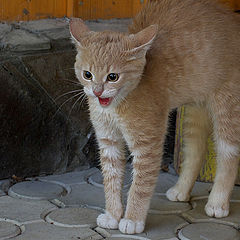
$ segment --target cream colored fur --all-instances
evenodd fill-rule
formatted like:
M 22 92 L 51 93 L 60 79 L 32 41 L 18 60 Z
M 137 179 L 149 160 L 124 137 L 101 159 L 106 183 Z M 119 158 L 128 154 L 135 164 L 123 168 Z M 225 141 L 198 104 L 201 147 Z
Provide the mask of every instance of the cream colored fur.
M 175 201 L 187 201 L 200 168 L 206 147 L 206 140 L 212 125 L 216 146 L 218 167 L 214 186 L 205 209 L 207 214 L 214 217 L 222 217 L 227 215 L 229 211 L 229 199 L 237 172 L 240 141 L 240 63 L 240 20 L 239 16 L 212 1 L 204 0 L 163 0 L 159 1 L 149 1 L 139 14 L 134 18 L 133 23 L 129 28 L 129 33 L 102 32 L 98 33 L 90 31 L 81 19 L 72 19 L 70 23 L 70 30 L 77 47 L 77 52 L 75 67 L 76 75 L 83 86 L 88 99 L 91 120 L 95 129 L 100 152 L 101 165 L 104 178 L 104 185 L 106 200 L 106 213 L 99 216 L 97 221 L 98 225 L 107 228 L 116 228 L 118 223 L 121 232 L 131 234 L 142 232 L 153 192 L 160 168 L 164 138 L 166 133 L 168 113 L 172 109 L 187 103 L 190 107 L 185 123 L 184 144 L 185 162 L 178 183 L 167 192 L 168 199 Z M 129 191 L 126 209 L 124 214 L 121 193 L 125 164 L 125 142 L 133 154 L 133 181 Z M 112 82 L 106 79 L 109 73 L 118 74 L 118 80 Z M 83 71 L 88 71 L 93 75 L 91 80 L 84 79 Z M 94 92 L 103 90 L 99 98 Z M 108 104 L 103 106 L 103 100 Z

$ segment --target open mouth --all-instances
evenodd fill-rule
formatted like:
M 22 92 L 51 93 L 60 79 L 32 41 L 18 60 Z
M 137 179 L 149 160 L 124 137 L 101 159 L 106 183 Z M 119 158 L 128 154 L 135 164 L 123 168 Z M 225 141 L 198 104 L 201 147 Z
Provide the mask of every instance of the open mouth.
M 113 97 L 107 98 L 102 98 L 98 97 L 100 105 L 103 106 L 109 106 L 111 103 L 113 99 Z

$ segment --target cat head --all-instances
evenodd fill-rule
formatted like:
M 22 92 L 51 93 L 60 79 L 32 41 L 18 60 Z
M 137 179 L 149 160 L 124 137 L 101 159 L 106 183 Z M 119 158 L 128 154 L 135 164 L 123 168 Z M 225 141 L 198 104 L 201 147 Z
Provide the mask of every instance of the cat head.
M 113 106 L 121 102 L 133 90 L 137 87 L 141 78 L 146 62 L 146 52 L 150 47 L 157 33 L 157 25 L 152 25 L 135 34 L 120 33 L 107 31 L 103 32 L 91 32 L 81 19 L 73 18 L 70 22 L 70 32 L 77 49 L 77 53 L 75 65 L 75 72 L 77 77 L 83 86 L 85 94 L 89 97 L 97 99 L 102 107 Z

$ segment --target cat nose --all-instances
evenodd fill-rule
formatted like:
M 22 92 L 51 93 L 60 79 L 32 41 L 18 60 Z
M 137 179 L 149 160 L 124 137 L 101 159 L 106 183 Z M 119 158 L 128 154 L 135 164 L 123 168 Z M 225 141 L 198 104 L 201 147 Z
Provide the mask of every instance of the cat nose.
M 103 89 L 99 90 L 93 90 L 93 94 L 94 93 L 96 97 L 100 97 L 103 92 Z

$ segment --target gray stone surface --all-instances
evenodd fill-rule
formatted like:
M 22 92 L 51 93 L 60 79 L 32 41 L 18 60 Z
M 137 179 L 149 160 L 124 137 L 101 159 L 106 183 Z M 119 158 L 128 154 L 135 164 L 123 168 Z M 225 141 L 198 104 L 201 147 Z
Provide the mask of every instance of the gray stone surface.
M 68 41 L 69 42 L 65 43 L 69 45 L 70 38 L 71 36 L 69 31 L 68 28 L 60 28 L 62 29 L 57 29 L 53 31 L 52 30 L 46 31 L 45 30 L 44 35 L 48 38 L 53 40 L 57 40 L 62 41 L 63 39 L 67 39 Z
M 36 181 L 26 181 L 14 185 L 9 189 L 8 194 L 13 197 L 18 198 L 35 200 L 39 200 L 48 199 L 48 200 L 53 199 L 66 194 L 66 189 L 65 189 L 61 186 L 53 183 Z
M 0 40 L 8 33 L 12 30 L 12 26 L 8 24 L 2 22 L 2 24 L 0 21 Z M 0 49 L 1 47 L 1 42 L 0 44 Z
M 61 163 L 66 166 L 67 171 L 75 170 L 81 166 L 93 166 L 98 164 L 98 160 L 96 154 L 96 144 L 87 109 L 86 101 L 82 101 L 82 97 L 77 105 L 75 103 L 78 98 L 74 97 L 82 88 L 76 80 L 73 68 L 76 52 L 71 50 L 72 51 L 58 52 L 35 56 L 27 56 L 22 59 L 24 66 L 27 68 L 30 75 L 34 76 L 34 80 L 38 82 L 42 88 L 46 91 L 58 107 L 50 118 L 55 119 L 60 114 L 64 116 L 66 121 L 64 124 L 69 126 L 72 135 L 69 143 L 67 140 L 66 146 L 70 149 L 66 152 L 67 161 Z M 47 71 L 44 69 L 51 69 L 51 71 Z
M 230 202 L 230 213 L 228 217 L 220 218 L 212 218 L 206 215 L 204 208 L 207 202 L 207 198 L 192 201 L 193 209 L 187 212 L 182 213 L 182 216 L 187 219 L 191 222 L 195 223 L 200 222 L 207 222 L 205 221 L 211 222 L 220 223 L 232 226 L 239 228 L 240 226 L 240 220 L 239 222 L 240 214 L 240 202 Z
M 30 51 L 48 50 L 51 48 L 49 39 L 43 36 L 39 36 L 35 34 L 27 32 L 27 31 L 20 29 L 15 29 L 15 30 L 5 34 L 5 36 L 2 40 L 2 45 L 6 48 L 15 52 Z
M 102 188 L 99 188 L 86 183 L 82 184 L 76 184 L 71 186 L 72 190 L 71 193 L 65 196 L 57 198 L 61 203 L 62 201 L 63 206 L 68 207 L 74 207 L 83 206 L 92 207 L 98 209 L 103 210 L 105 206 L 105 203 L 104 192 Z
M 64 208 L 62 209 L 57 209 L 48 214 L 45 218 L 46 221 L 57 226 L 68 227 L 88 227 L 93 228 L 97 226 L 96 224 L 96 220 L 97 216 L 102 212 L 92 209 L 84 208 Z
M 21 232 L 20 228 L 16 225 L 12 223 L 8 222 L 0 221 L 0 238 L 1 240 L 6 239 L 8 239 L 16 236 L 20 234 Z
M 181 226 L 183 226 L 187 224 L 187 222 L 182 218 L 178 216 L 174 215 L 157 215 L 149 214 L 147 218 L 146 227 L 145 229 L 146 235 L 149 239 L 154 240 L 162 240 L 175 238 L 177 235 L 177 230 L 181 228 Z
M 210 223 L 198 223 L 196 224 L 190 224 L 185 227 L 180 231 L 178 235 L 181 240 L 209 240 L 207 239 L 216 240 L 239 240 L 240 238 L 240 233 L 235 229 L 229 226 L 223 225 L 224 224 Z
M 189 203 L 183 202 L 172 202 L 167 199 L 166 196 L 163 196 L 158 194 L 154 194 L 154 195 L 152 198 L 150 206 L 150 211 L 151 213 L 166 214 L 178 214 L 184 212 L 185 212 L 191 209 L 191 205 Z
M 213 184 L 211 183 L 196 182 L 193 189 L 191 194 L 191 198 L 195 198 L 201 196 L 208 196 L 211 190 Z
M 8 196 L 4 196 L 0 198 L 0 218 L 14 220 L 22 223 L 25 222 L 33 221 L 37 220 L 41 220 L 41 214 L 44 212 L 49 212 L 57 208 L 56 207 L 56 206 L 47 201 L 41 200 L 43 201 L 27 201 L 20 199 L 16 199 Z
M 18 58 L 13 61 L 4 63 L 0 65 L 0 100 L 1 104 L 0 115 L 0 138 L 1 146 L 0 153 L 1 157 L 0 166 L 0 178 L 7 178 L 13 175 L 20 177 L 30 176 L 49 173 L 66 171 L 68 166 L 71 168 L 72 159 L 78 156 L 73 152 L 77 151 L 72 146 L 74 138 L 76 138 L 71 122 L 67 120 L 67 116 L 63 112 L 57 111 L 56 105 L 46 89 L 42 86 L 37 81 L 26 69 L 24 64 Z M 58 62 L 54 65 L 59 67 Z M 37 62 L 36 57 L 33 61 Z M 86 161 L 81 164 L 85 165 Z M 68 66 L 66 62 L 64 66 Z
M 68 173 L 56 175 L 51 175 L 43 177 L 38 177 L 37 179 L 41 180 L 39 181 L 44 181 L 58 183 L 62 183 L 68 185 L 83 183 L 85 183 L 89 180 L 88 179 L 90 176 L 99 175 L 100 171 L 99 169 L 95 168 L 91 168 L 83 171 L 79 171 Z
M 33 21 L 24 22 L 20 23 L 20 27 L 23 29 L 33 32 L 38 32 L 36 33 L 47 31 L 54 29 L 68 28 L 68 22 L 65 20 L 67 19 L 58 18 L 60 19 L 45 19 Z
M 73 68 L 75 51 L 69 51 L 60 53 L 50 53 L 31 56 L 26 56 L 1 64 L 0 69 L 0 99 L 1 103 L 0 116 L 0 141 L 3 147 L 0 150 L 1 159 L 0 164 L 0 178 L 7 178 L 15 175 L 19 177 L 32 176 L 37 176 L 41 174 L 59 173 L 84 168 L 98 164 L 98 160 L 96 156 L 96 147 L 94 135 L 85 105 L 78 104 L 72 109 L 75 100 L 69 101 L 67 100 L 74 95 L 64 94 L 77 89 L 78 86 L 70 82 L 75 80 Z M 46 69 L 51 69 L 51 71 L 46 71 Z
M 41 223 L 36 223 L 28 224 L 24 227 L 26 228 L 24 232 L 20 235 L 11 239 L 18 240 L 80 240 L 78 239 L 85 240 L 98 240 L 103 239 L 101 236 L 94 231 L 88 228 L 67 228 L 56 226 L 55 225 L 43 222 L 39 222 Z

